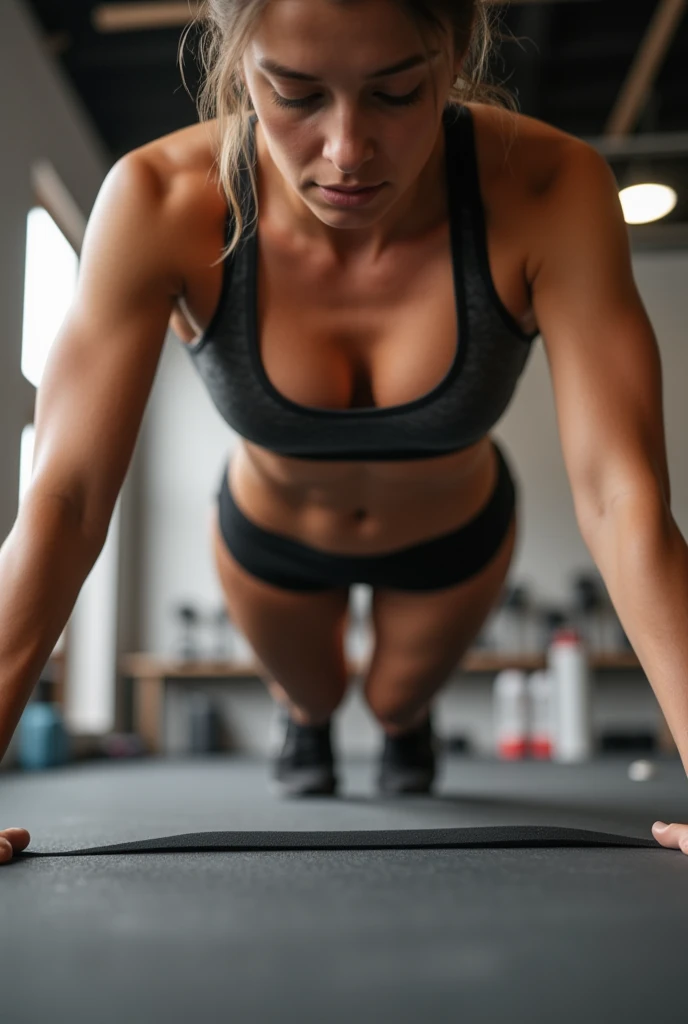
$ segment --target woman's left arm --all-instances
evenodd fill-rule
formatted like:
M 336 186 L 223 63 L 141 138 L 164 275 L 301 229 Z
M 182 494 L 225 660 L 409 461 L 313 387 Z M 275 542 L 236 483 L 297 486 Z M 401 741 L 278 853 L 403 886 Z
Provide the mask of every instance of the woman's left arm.
M 671 513 L 662 396 L 662 372 L 657 340 L 634 281 L 628 234 L 613 173 L 601 154 L 580 140 L 570 140 L 560 171 L 543 202 L 544 208 L 529 274 L 534 310 L 543 339 L 552 378 L 562 450 L 581 534 L 602 576 L 623 627 L 655 693 L 678 748 L 683 766 L 688 775 L 688 547 Z M 657 842 L 688 852 L 688 824 L 672 823 L 665 833 L 652 827 Z

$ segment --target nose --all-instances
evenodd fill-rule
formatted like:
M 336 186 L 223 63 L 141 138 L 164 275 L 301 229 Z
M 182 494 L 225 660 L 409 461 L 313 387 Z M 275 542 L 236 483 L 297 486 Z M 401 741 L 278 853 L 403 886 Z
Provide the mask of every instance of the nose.
M 324 147 L 324 155 L 336 168 L 341 175 L 356 175 L 361 167 L 374 157 L 374 147 L 364 120 L 353 111 L 336 114 L 331 128 L 327 134 L 327 140 Z

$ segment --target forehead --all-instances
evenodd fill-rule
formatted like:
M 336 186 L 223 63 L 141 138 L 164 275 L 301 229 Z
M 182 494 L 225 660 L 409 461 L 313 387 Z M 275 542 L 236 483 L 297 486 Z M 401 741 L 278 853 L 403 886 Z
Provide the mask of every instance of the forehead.
M 269 0 L 247 49 L 247 55 L 257 62 L 266 58 L 313 74 L 325 74 L 333 59 L 341 60 L 348 70 L 363 76 L 379 68 L 399 62 L 403 58 L 422 52 L 421 40 L 415 25 L 408 14 L 393 0 L 353 0 L 344 3 L 331 0 Z

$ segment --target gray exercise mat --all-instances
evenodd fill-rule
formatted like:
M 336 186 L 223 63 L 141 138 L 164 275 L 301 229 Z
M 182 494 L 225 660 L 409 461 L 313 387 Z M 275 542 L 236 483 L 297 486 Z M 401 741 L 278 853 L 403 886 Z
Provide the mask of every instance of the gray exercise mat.
M 345 831 L 245 831 L 199 832 L 58 852 L 26 851 L 16 856 L 17 860 L 33 857 L 67 857 L 104 854 L 172 852 L 297 850 L 410 849 L 550 847 L 637 847 L 668 850 L 653 839 L 645 839 L 575 828 L 518 825 L 459 828 Z
M 686 821 L 686 776 L 680 762 L 660 762 L 653 780 L 641 785 L 628 779 L 628 758 L 604 759 L 574 767 L 551 764 L 504 764 L 464 758 L 446 759 L 438 793 L 432 797 L 379 800 L 371 758 L 342 760 L 342 795 L 335 799 L 277 801 L 267 792 L 268 766 L 264 759 L 211 758 L 74 765 L 48 774 L 8 776 L 1 784 L 0 811 L 6 825 L 24 825 L 31 834 L 31 847 L 0 868 L 0 918 L 9 924 L 0 937 L 3 1019 L 21 1024 L 57 1018 L 76 1024 L 105 1024 L 231 1020 L 272 1024 L 398 1024 L 515 1021 L 573 1024 L 588 1020 L 644 1024 L 656 1018 L 659 993 L 662 1024 L 685 1022 L 685 951 L 688 940 L 688 857 L 658 844 L 650 833 L 653 820 Z

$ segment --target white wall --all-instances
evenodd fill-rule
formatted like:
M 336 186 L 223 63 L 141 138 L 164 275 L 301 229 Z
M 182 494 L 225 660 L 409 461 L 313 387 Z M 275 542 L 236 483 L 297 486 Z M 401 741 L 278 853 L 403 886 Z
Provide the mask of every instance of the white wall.
M 177 633 L 170 609 L 176 600 L 187 599 L 209 609 L 221 603 L 221 592 L 212 562 L 207 521 L 224 461 L 238 439 L 215 410 L 179 341 L 170 333 L 145 419 L 141 438 L 145 480 L 141 497 L 140 582 L 142 649 L 172 654 Z M 542 342 L 539 338 L 513 401 L 494 433 L 510 455 L 520 481 L 523 513 L 520 538 L 510 578 L 530 581 L 540 599 L 567 602 L 570 573 L 594 566 L 576 525 L 573 503 L 560 449 L 550 375 Z M 635 278 L 659 340 L 663 364 L 666 426 L 674 515 L 684 535 L 688 535 L 688 464 L 683 450 L 688 431 L 685 390 L 688 379 L 688 350 L 684 336 L 688 313 L 688 252 L 669 251 L 637 254 L 634 260 Z M 239 742 L 248 749 L 266 750 L 271 703 L 260 687 L 236 684 L 211 691 L 222 694 Z M 483 745 L 489 742 L 489 688 L 484 681 L 466 679 L 444 691 L 438 703 L 445 727 L 461 721 Z M 656 701 L 646 681 L 627 681 L 626 690 L 605 683 L 597 705 L 598 721 L 654 723 L 657 716 Z M 346 749 L 370 751 L 378 732 L 354 689 L 342 710 L 340 728 Z
M 144 476 L 141 487 L 140 558 L 141 638 L 143 649 L 163 653 L 172 653 L 177 632 L 171 612 L 174 603 L 186 600 L 211 608 L 222 605 L 222 594 L 211 557 L 209 516 L 228 453 L 238 441 L 237 436 L 222 419 L 212 403 L 179 340 L 169 332 L 143 423 L 140 438 Z

